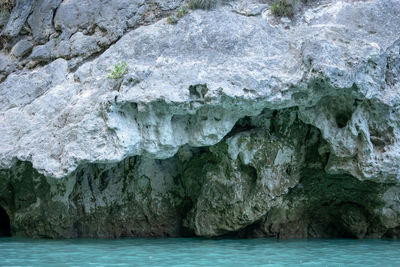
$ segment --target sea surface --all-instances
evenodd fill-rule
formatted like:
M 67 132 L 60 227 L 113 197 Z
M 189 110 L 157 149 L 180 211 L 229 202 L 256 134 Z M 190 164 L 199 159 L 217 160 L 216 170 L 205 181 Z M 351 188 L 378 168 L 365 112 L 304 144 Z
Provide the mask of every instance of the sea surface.
M 400 241 L 382 240 L 348 240 L 336 239 L 279 241 L 268 239 L 221 239 L 217 240 L 188 238 L 152 239 L 119 239 L 115 240 L 95 239 L 49 240 L 38 240 L 15 238 L 0 238 L 0 266 L 169 266 L 290 266 L 400 266 Z

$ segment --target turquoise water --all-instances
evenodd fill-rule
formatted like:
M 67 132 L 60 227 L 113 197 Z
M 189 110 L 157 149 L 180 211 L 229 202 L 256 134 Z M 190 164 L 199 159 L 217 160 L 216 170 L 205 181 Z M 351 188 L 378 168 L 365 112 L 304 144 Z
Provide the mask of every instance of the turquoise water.
M 79 239 L 71 240 L 36 240 L 12 238 L 0 238 L 0 266 L 382 266 L 400 266 L 400 242 L 387 240 L 313 240 L 279 241 L 268 239 L 232 239 L 214 240 L 185 238 L 175 239 L 139 239 L 95 240 Z

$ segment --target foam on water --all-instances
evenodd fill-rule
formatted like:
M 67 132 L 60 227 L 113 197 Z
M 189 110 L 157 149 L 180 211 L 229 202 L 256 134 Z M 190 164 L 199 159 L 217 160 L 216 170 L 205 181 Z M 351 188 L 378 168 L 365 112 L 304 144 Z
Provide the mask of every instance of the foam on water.
M 0 238 L 0 266 L 291 266 L 295 265 L 310 266 L 400 266 L 400 241 L 380 240 L 308 240 L 280 241 L 268 239 L 228 239 L 216 240 L 185 238 L 173 239 L 134 239 L 100 240 L 77 239 L 71 240 L 36 240 L 13 238 Z

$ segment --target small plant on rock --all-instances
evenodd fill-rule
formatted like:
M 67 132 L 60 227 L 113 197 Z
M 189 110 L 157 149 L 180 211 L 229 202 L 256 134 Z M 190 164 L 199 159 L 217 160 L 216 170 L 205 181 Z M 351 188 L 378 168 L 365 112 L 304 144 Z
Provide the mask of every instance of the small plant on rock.
M 109 71 L 108 79 L 119 79 L 123 77 L 124 75 L 128 73 L 128 67 L 126 62 L 124 60 L 123 62 L 117 63 L 114 65 L 114 69 Z
M 171 24 L 175 24 L 179 21 L 178 20 L 177 16 L 173 15 L 169 15 L 171 16 L 167 17 L 167 23 Z
M 187 14 L 188 14 L 188 10 L 184 7 L 181 7 L 176 13 L 176 14 L 171 15 L 168 17 L 167 18 L 167 23 L 171 24 L 175 24 L 183 17 Z
M 272 4 L 271 9 L 272 14 L 278 17 L 285 17 L 283 16 L 289 17 L 293 17 L 294 13 L 294 9 L 293 2 L 290 1 L 292 0 L 277 0 L 276 2 Z
M 184 7 L 180 8 L 177 12 L 177 15 L 175 15 L 179 18 L 181 18 L 185 16 L 188 12 L 188 10 Z
M 210 9 L 215 6 L 215 5 L 217 1 L 215 0 L 189 0 L 188 3 L 188 7 L 191 9 Z

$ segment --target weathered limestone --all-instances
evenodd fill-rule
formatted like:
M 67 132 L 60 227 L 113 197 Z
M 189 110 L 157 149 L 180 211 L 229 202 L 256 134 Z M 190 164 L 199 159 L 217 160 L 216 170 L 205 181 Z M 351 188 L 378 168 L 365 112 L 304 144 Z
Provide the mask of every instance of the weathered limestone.
M 283 117 L 278 117 L 271 112 L 265 112 L 262 117 L 263 121 L 268 123 L 251 130 L 239 133 L 210 148 L 208 153 L 192 159 L 185 164 L 186 168 L 183 174 L 183 178 L 186 190 L 186 195 L 190 196 L 195 204 L 188 218 L 188 226 L 194 229 L 197 235 L 206 236 L 215 236 L 238 230 L 260 220 L 270 208 L 279 203 L 279 197 L 287 193 L 289 188 L 294 186 L 300 181 L 300 172 L 304 161 L 305 141 L 308 127 L 297 120 L 295 111 L 285 113 L 285 123 L 279 121 Z M 200 183 L 200 187 L 195 185 Z
M 15 0 L 15 6 L 8 19 L 8 21 L 3 30 L 1 33 L 1 35 L 9 38 L 16 37 L 20 32 L 23 26 L 31 11 L 34 4 L 34 0 Z
M 137 158 L 129 158 L 119 163 L 115 164 L 86 165 L 79 168 L 71 175 L 62 179 L 47 178 L 37 173 L 28 162 L 18 162 L 13 169 L 0 171 L 1 192 L 2 200 L 0 205 L 4 205 L 10 216 L 12 233 L 17 236 L 61 238 L 82 237 L 112 237 L 135 236 L 181 236 L 181 212 L 182 202 L 179 198 L 179 185 L 175 179 L 179 172 L 179 161 L 172 159 L 161 162 L 153 159 Z
M 349 1 L 326 1 L 304 5 L 292 20 L 273 17 L 268 4 L 257 1 L 234 1 L 207 11 L 199 10 L 191 11 L 172 26 L 163 18 L 182 5 L 182 1 L 70 1 L 53 1 L 40 2 L 17 1 L 14 9 L 2 19 L 2 35 L 5 41 L 0 50 L 0 204 L 10 216 L 12 234 L 39 237 L 62 237 L 177 236 L 193 233 L 200 236 L 237 235 L 288 237 L 399 237 L 400 225 L 399 193 L 400 138 L 400 5 L 399 0 Z M 118 79 L 106 78 L 114 65 L 125 61 L 129 72 Z

